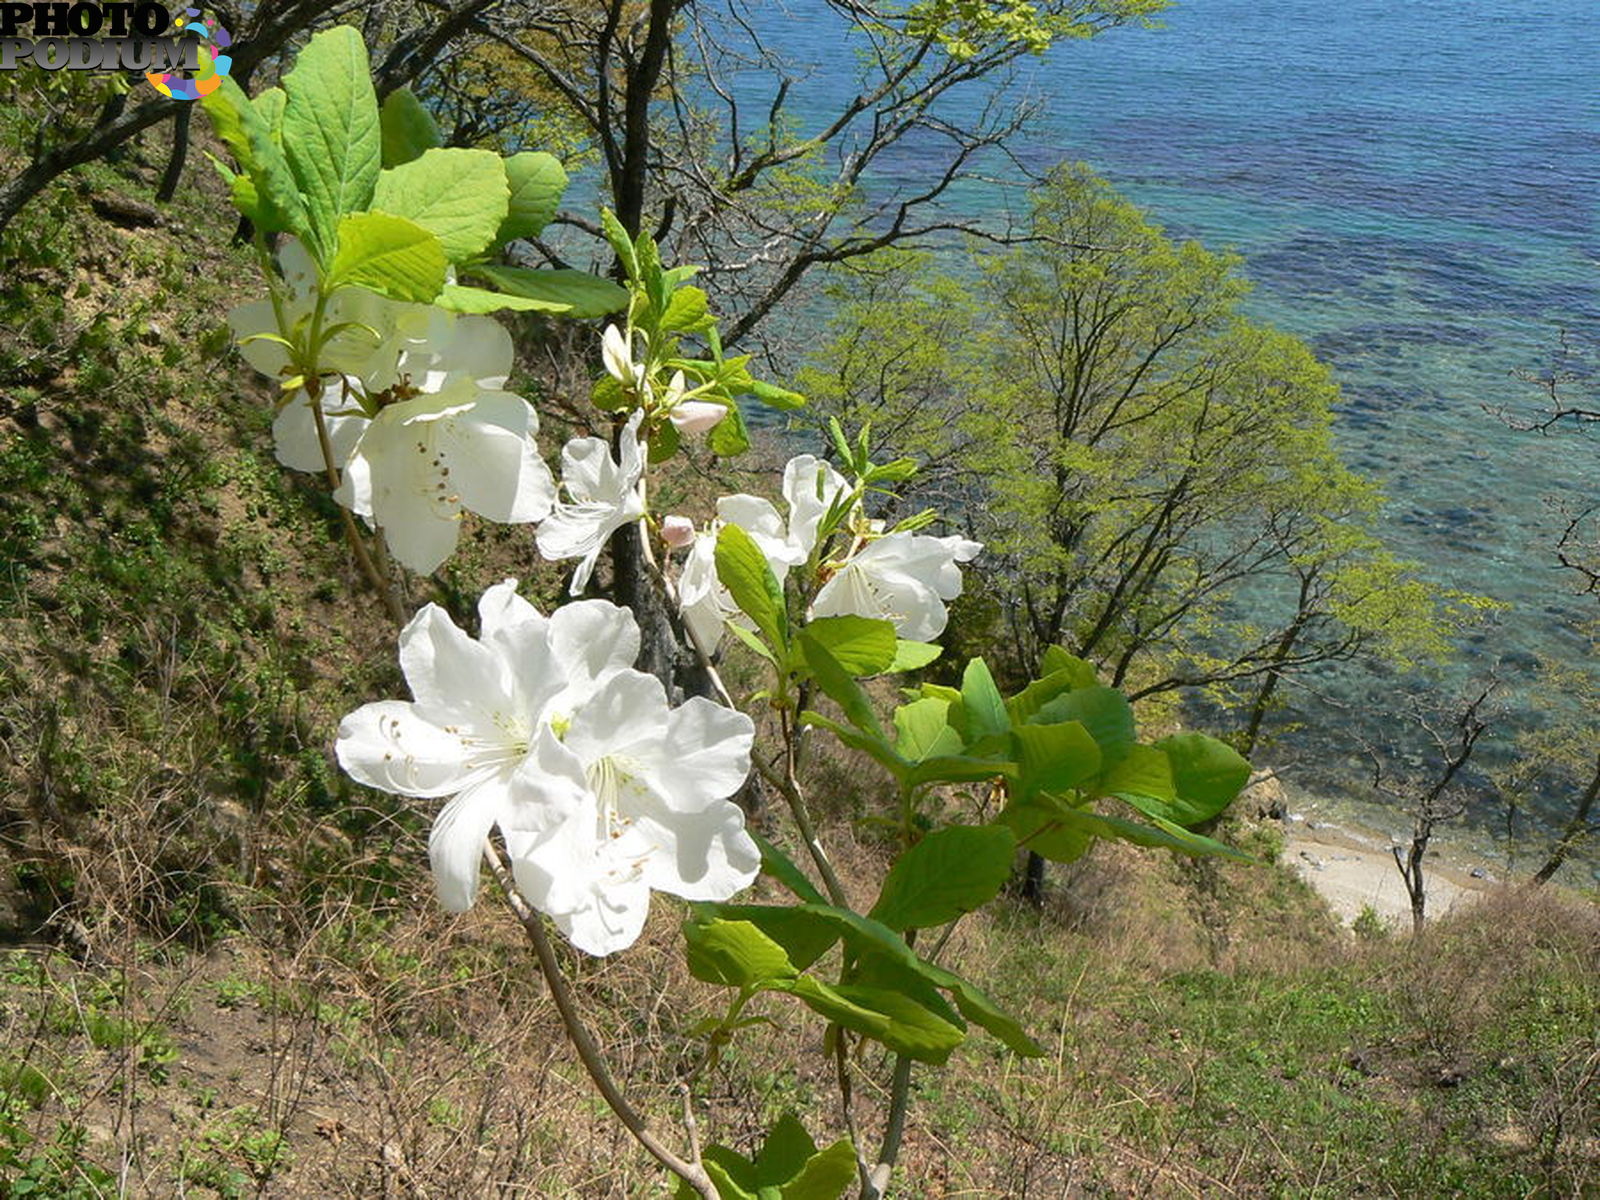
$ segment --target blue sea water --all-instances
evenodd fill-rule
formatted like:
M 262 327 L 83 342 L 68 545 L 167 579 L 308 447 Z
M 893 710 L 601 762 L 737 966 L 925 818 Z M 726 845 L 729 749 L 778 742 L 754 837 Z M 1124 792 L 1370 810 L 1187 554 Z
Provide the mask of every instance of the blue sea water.
M 1349 463 L 1380 482 L 1390 498 L 1383 530 L 1399 552 L 1422 562 L 1435 580 L 1511 606 L 1443 685 L 1456 688 L 1500 654 L 1514 678 L 1540 653 L 1584 654 L 1574 623 L 1597 612 L 1555 566 L 1553 545 L 1565 522 L 1555 505 L 1583 507 L 1600 497 L 1600 446 L 1578 434 L 1517 432 L 1487 409 L 1537 410 L 1542 393 L 1524 378 L 1600 363 L 1600 6 L 1593 0 L 1187 0 L 1165 12 L 1161 30 L 1123 28 L 1027 62 L 1011 85 L 1036 98 L 1043 115 L 1016 150 L 1032 171 L 1065 159 L 1087 160 L 1174 234 L 1237 250 L 1254 285 L 1250 314 L 1307 338 L 1343 388 L 1337 437 Z M 760 21 L 792 61 L 815 63 L 815 75 L 796 91 L 801 118 L 817 118 L 850 93 L 849 44 L 822 0 L 762 6 Z M 1358 742 L 1326 734 L 1349 719 L 1301 695 L 1310 730 L 1282 745 L 1306 785 L 1359 792 L 1366 760 Z M 1318 686 L 1369 715 L 1372 735 L 1391 731 L 1385 683 L 1344 671 L 1321 679 Z M 872 185 L 885 192 L 915 183 L 928 162 L 915 148 L 882 164 Z M 1021 207 L 1015 188 L 965 186 L 952 202 L 983 214 Z M 1599 404 L 1600 375 L 1575 382 L 1571 395 Z M 1532 720 L 1524 698 L 1515 716 Z

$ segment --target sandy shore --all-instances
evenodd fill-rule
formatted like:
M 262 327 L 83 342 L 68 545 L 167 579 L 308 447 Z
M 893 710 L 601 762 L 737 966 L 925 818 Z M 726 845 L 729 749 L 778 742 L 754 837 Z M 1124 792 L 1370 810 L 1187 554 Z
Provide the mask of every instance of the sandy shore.
M 1410 929 L 1410 901 L 1390 848 L 1392 843 L 1389 838 L 1292 813 L 1285 823 L 1286 841 L 1282 858 L 1322 895 L 1334 913 L 1348 924 L 1369 905 L 1398 931 Z M 1498 876 L 1487 860 L 1479 862 L 1456 853 L 1430 851 L 1424 865 L 1428 917 L 1439 916 L 1497 886 Z

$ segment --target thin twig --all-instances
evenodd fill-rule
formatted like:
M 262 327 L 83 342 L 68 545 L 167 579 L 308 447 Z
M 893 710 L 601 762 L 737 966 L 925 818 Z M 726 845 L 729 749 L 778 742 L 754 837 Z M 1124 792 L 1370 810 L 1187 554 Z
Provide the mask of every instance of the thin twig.
M 507 905 L 522 927 L 531 943 L 555 1005 L 576 1052 L 594 1084 L 617 1117 L 648 1153 L 689 1185 L 706 1200 L 718 1200 L 716 1189 L 702 1166 L 678 1156 L 651 1132 L 643 1115 L 635 1109 L 614 1080 L 598 1046 L 582 1020 L 539 915 L 522 896 L 498 850 L 486 844 L 483 857 L 501 887 Z

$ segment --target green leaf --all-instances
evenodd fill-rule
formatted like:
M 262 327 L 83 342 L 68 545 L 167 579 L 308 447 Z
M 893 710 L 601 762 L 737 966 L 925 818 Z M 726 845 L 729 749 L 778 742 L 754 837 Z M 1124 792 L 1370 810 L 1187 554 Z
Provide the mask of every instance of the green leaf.
M 648 445 L 648 462 L 653 465 L 669 461 L 677 452 L 680 447 L 682 436 L 678 428 L 669 422 L 659 422 L 650 438 Z
M 897 708 L 893 716 L 897 734 L 895 749 L 902 757 L 913 763 L 919 763 L 933 757 L 958 755 L 964 746 L 960 736 L 948 723 L 949 701 L 933 698 L 923 698 Z
M 1081 722 L 1099 746 L 1103 770 L 1120 762 L 1136 742 L 1136 725 L 1132 707 L 1120 691 L 1109 687 L 1093 685 L 1062 694 L 1041 706 L 1031 719 L 1037 723 Z
M 560 162 L 551 154 L 540 151 L 525 151 L 504 159 L 504 171 L 509 184 L 508 213 L 493 240 L 497 246 L 517 238 L 536 237 L 554 216 L 568 183 L 568 177 Z
M 1000 814 L 999 821 L 1012 830 L 1020 846 L 1052 862 L 1071 863 L 1082 857 L 1093 843 L 1094 835 L 1075 824 L 1068 824 L 1058 818 L 1058 813 L 1064 802 L 1048 797 L 1037 797 L 1030 801 L 1014 801 Z
M 632 238 L 612 211 L 602 207 L 601 217 L 602 229 L 607 240 L 623 267 L 628 278 L 637 279 L 639 275 L 639 263 Z
M 1170 818 L 1179 825 L 1190 826 L 1209 820 L 1223 811 L 1236 797 L 1248 781 L 1251 769 L 1249 762 L 1227 745 L 1209 736 L 1197 733 L 1171 735 L 1155 744 L 1169 759 L 1176 796 Z
M 1018 793 L 1024 799 L 1042 791 L 1061 792 L 1077 787 L 1100 773 L 1102 764 L 1100 748 L 1080 721 L 1068 721 L 1055 724 L 1026 724 L 1017 726 L 1012 732 L 1020 770 Z
M 381 163 L 384 168 L 394 168 L 418 158 L 427 151 L 442 145 L 443 139 L 435 119 L 408 88 L 400 88 L 388 94 L 383 101 L 380 113 L 381 145 Z
M 802 394 L 782 388 L 766 382 L 752 381 L 748 391 L 762 404 L 777 411 L 792 411 L 805 407 L 806 399 Z
M 826 903 L 808 903 L 800 905 L 770 905 L 719 903 L 698 903 L 690 906 L 698 919 L 707 920 L 714 918 L 751 923 L 783 948 L 790 962 L 799 970 L 805 971 L 839 940 L 842 931 L 823 914 L 831 909 Z
M 1249 856 L 1218 841 L 1192 833 L 1158 815 L 1146 814 L 1151 823 L 1145 824 L 1072 806 L 1049 797 L 1042 797 L 1033 804 L 1046 811 L 1049 821 L 1062 828 L 1091 836 L 1176 852 L 1195 857 L 1222 856 L 1245 862 L 1254 862 Z M 1040 841 L 1036 838 L 1027 842 L 1029 849 L 1040 849 Z
M 1138 798 L 1156 801 L 1160 811 L 1166 812 L 1177 798 L 1169 758 L 1162 750 L 1152 746 L 1135 745 L 1130 747 L 1124 758 L 1107 770 L 1097 789 L 1100 793 L 1130 800 Z
M 775 979 L 791 979 L 799 975 L 783 948 L 750 922 L 715 919 L 704 922 L 692 919 L 684 922 L 682 928 L 687 947 L 687 961 L 691 974 L 700 981 L 741 988 L 751 987 Z
M 964 979 L 952 976 L 949 988 L 960 1012 L 969 1021 L 988 1032 L 1014 1052 L 1025 1057 L 1041 1057 L 1046 1052 L 1026 1032 L 1016 1019 L 998 1007 L 986 994 Z
M 1011 723 L 1002 697 L 987 666 L 981 658 L 970 659 L 963 676 L 962 696 L 966 725 L 966 737 L 969 745 L 984 737 L 1003 734 L 1010 730 Z
M 337 249 L 329 274 L 328 287 L 359 285 L 398 300 L 431 303 L 443 287 L 448 263 L 435 235 L 404 218 L 376 212 L 364 212 L 343 218 L 338 224 Z
M 504 292 L 529 299 L 567 306 L 567 315 L 577 318 L 597 318 L 619 311 L 627 306 L 629 299 L 627 290 L 610 280 L 572 269 L 536 269 L 502 266 L 473 266 L 472 273 L 487 279 Z
M 719 1200 L 762 1200 L 755 1189 L 753 1181 L 754 1166 L 736 1152 L 720 1145 L 712 1145 L 705 1148 L 702 1159 L 703 1166 L 717 1191 Z M 675 1200 L 697 1200 L 699 1193 L 685 1181 L 680 1180 Z
M 835 1142 L 809 1159 L 799 1174 L 781 1188 L 779 1200 L 837 1200 L 856 1182 L 857 1172 L 856 1153 L 852 1142 L 846 1137 Z
M 638 279 L 644 286 L 646 294 L 655 312 L 662 313 L 666 303 L 665 289 L 666 285 L 665 274 L 656 243 L 647 231 L 641 230 L 635 241 L 635 255 L 638 266 Z
M 892 1050 L 918 1061 L 941 1065 L 947 1060 L 951 1051 L 966 1039 L 964 1028 L 947 1021 L 902 993 L 858 984 L 839 984 L 834 987 L 835 993 L 863 1008 L 889 1018 L 882 1033 L 871 1035 Z
M 441 307 L 463 313 L 484 314 L 508 309 L 514 311 L 542 311 L 558 314 L 565 314 L 571 311 L 571 305 L 506 294 L 475 287 L 446 283 L 435 302 Z
M 758 833 L 746 830 L 760 851 L 763 870 L 781 883 L 803 901 L 820 904 L 826 903 L 826 899 L 792 859 L 787 856 L 781 849 Z
M 718 534 L 715 555 L 718 578 L 741 611 L 753 621 L 775 651 L 788 645 L 788 626 L 782 590 L 765 556 L 743 529 L 730 523 L 723 526 Z
M 710 312 L 707 295 L 700 287 L 681 287 L 672 294 L 661 317 L 660 329 L 670 332 L 699 332 L 716 321 Z
M 799 630 L 798 643 L 813 677 L 824 693 L 838 705 L 852 724 L 888 747 L 888 739 L 865 692 L 856 681 L 806 628 Z
M 309 218 L 295 178 L 267 119 L 230 76 L 223 76 L 219 87 L 201 100 L 216 130 L 243 169 L 252 187 L 232 183 L 235 204 L 263 232 L 288 231 L 309 242 Z M 307 247 L 315 258 L 318 249 L 313 243 Z
M 274 86 L 264 89 L 255 96 L 252 102 L 256 112 L 269 131 L 273 141 L 281 146 L 282 121 L 287 101 L 287 95 L 281 87 Z
M 747 451 L 751 444 L 748 428 L 741 411 L 736 403 L 729 403 L 727 415 L 710 430 L 707 436 L 707 447 L 715 454 L 721 457 L 734 457 Z
M 855 676 L 870 676 L 884 672 L 893 661 L 898 644 L 892 622 L 853 615 L 819 617 L 805 626 L 807 633 L 827 650 L 844 670 Z
M 906 774 L 903 782 L 907 786 L 914 787 L 935 782 L 975 782 L 1003 777 L 1014 778 L 1018 765 L 1009 761 L 961 755 L 929 757 L 911 768 Z
M 782 1186 L 799 1175 L 807 1163 L 817 1152 L 815 1143 L 803 1126 L 791 1113 L 784 1113 L 770 1130 L 754 1163 L 755 1181 L 759 1188 Z
M 1052 645 L 1045 648 L 1040 667 L 1042 677 L 1062 671 L 1070 672 L 1074 680 L 1074 688 L 1088 687 L 1099 683 L 1093 666 L 1081 658 L 1068 653 L 1062 646 Z
M 940 657 L 944 649 L 937 644 L 905 640 L 897 640 L 895 655 L 885 673 L 898 673 L 916 670 L 928 665 Z
M 420 157 L 379 174 L 372 198 L 372 209 L 405 218 L 432 232 L 439 240 L 449 263 L 460 263 L 487 247 L 506 215 L 508 190 L 501 158 L 488 150 L 452 149 L 428 149 Z
M 1011 831 L 1001 826 L 952 826 L 930 833 L 896 860 L 869 915 L 891 929 L 899 931 L 943 925 L 982 906 L 997 894 L 1010 874 L 1016 841 Z
M 776 980 L 767 985 L 767 990 L 783 992 L 794 996 L 827 1019 L 854 1031 L 879 1040 L 889 1028 L 892 1019 L 885 1013 L 860 1005 L 830 986 L 807 974 L 791 980 Z
M 321 248 L 324 263 L 333 254 L 342 217 L 368 209 L 381 165 L 382 146 L 380 117 L 366 49 L 360 34 L 350 26 L 339 26 L 314 35 L 281 81 L 287 96 L 281 137 L 289 166 L 306 202 L 313 239 Z M 437 285 L 431 294 L 420 299 L 431 300 L 438 290 Z
M 775 666 L 779 665 L 777 656 L 757 635 L 736 621 L 724 621 L 724 629 L 730 634 L 760 656 Z

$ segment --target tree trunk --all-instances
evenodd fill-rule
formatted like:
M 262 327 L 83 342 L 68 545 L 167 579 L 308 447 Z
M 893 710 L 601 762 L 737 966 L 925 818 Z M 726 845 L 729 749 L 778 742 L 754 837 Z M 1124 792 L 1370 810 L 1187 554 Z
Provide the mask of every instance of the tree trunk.
M 187 105 L 178 112 L 174 125 L 174 142 L 164 174 L 155 199 L 162 203 L 170 202 L 174 197 L 185 166 L 190 139 L 191 124 L 194 110 L 193 105 Z

